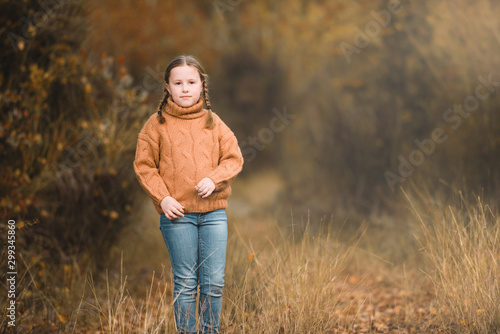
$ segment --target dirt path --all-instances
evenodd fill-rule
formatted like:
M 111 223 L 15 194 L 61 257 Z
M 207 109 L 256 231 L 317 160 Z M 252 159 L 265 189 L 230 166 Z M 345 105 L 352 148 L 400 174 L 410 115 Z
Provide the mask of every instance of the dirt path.
M 385 271 L 376 276 L 372 275 L 360 276 L 346 276 L 339 288 L 347 292 L 337 311 L 339 322 L 339 327 L 330 333 L 432 333 L 439 332 L 434 325 L 437 312 L 433 305 L 434 296 L 432 292 L 432 288 L 419 273 L 407 273 L 406 277 L 402 277 L 390 271 Z M 408 282 L 412 282 L 413 286 L 409 286 Z

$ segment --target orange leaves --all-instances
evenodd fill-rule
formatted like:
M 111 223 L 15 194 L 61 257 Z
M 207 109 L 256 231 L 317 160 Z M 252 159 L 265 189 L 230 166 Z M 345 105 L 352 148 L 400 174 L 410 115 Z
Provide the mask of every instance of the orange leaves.
M 115 220 L 119 218 L 119 215 L 117 211 L 113 210 L 112 210 L 109 215 L 109 217 L 113 220 Z
M 86 50 L 82 48 L 80 51 L 80 56 L 82 60 L 83 65 L 84 64 L 87 64 L 88 60 L 88 58 Z
M 58 314 L 58 317 L 59 321 L 63 323 L 64 324 L 68 322 L 66 321 L 68 321 L 70 317 L 68 315 Z
M 111 167 L 109 168 L 108 169 L 108 173 L 113 176 L 116 176 L 117 174 L 117 172 L 116 168 L 112 167 Z
M 343 284 L 338 288 L 346 293 L 341 299 L 337 310 L 331 310 L 338 316 L 338 327 L 333 328 L 331 333 L 428 333 L 437 312 L 434 308 L 428 306 L 432 301 L 433 295 L 423 297 L 422 293 L 423 289 L 410 290 L 399 288 L 404 284 L 394 277 L 392 272 L 380 272 L 372 274 L 362 275 L 362 270 L 341 280 Z
M 66 62 L 65 58 L 61 57 L 57 57 L 56 59 L 55 57 L 55 64 L 62 66 L 63 66 L 67 63 Z
M 351 284 L 358 284 L 360 282 L 361 278 L 359 276 L 351 275 L 350 277 L 349 275 L 348 282 Z
M 92 86 L 89 84 L 87 84 L 83 87 L 85 87 L 85 92 L 88 94 L 92 92 Z
M 112 220 L 115 220 L 119 218 L 119 213 L 115 210 L 110 210 L 112 211 L 106 210 L 102 210 L 101 213 L 104 217 L 108 217 Z

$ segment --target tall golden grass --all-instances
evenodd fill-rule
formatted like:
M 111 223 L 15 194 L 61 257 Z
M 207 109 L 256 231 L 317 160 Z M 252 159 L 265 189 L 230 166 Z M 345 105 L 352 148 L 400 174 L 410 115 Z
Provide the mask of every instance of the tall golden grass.
M 438 200 L 424 192 L 405 195 L 415 216 L 401 217 L 397 220 L 407 222 L 415 228 L 396 230 L 389 226 L 378 234 L 381 227 L 368 221 L 356 233 L 346 232 L 333 220 L 317 223 L 322 227 L 313 229 L 310 219 L 301 224 L 291 220 L 291 225 L 284 227 L 271 219 L 256 221 L 253 227 L 243 219 L 233 221 L 229 240 L 221 328 L 223 333 L 366 333 L 383 332 L 498 333 L 500 329 L 500 244 L 500 230 L 498 212 L 478 199 L 474 204 L 462 197 L 458 204 Z M 64 331 L 74 333 L 97 331 L 104 333 L 171 333 L 175 331 L 172 300 L 173 281 L 169 265 L 163 265 L 160 273 L 153 272 L 148 281 L 129 280 L 124 268 L 122 256 L 118 270 L 108 270 L 102 275 L 95 275 L 91 272 L 77 273 L 78 268 L 64 268 L 63 281 L 67 281 L 71 273 L 75 271 L 70 291 L 61 291 L 60 273 L 46 272 L 42 280 L 40 264 L 25 263 L 20 295 L 24 302 L 20 328 L 50 332 Z M 387 254 L 403 252 L 404 242 L 411 234 L 419 248 L 408 242 L 401 258 L 391 262 Z M 49 314 L 57 314 L 58 322 L 43 321 Z M 137 293 L 136 284 L 147 286 L 145 292 Z
M 245 241 L 238 229 L 229 240 L 223 313 L 221 323 L 223 333 L 255 333 L 259 332 L 314 333 L 324 332 L 336 326 L 338 322 L 338 312 L 352 306 L 344 302 L 343 297 L 346 293 L 342 279 L 345 268 L 353 254 L 355 247 L 340 243 L 330 224 L 323 226 L 321 235 L 312 236 L 309 232 L 309 222 L 301 232 L 295 231 L 287 235 L 276 224 L 273 228 L 279 237 L 274 240 L 268 239 L 266 245 L 259 251 L 255 252 L 251 243 Z M 173 320 L 172 295 L 172 274 L 164 267 L 159 277 L 153 272 L 148 291 L 143 298 L 135 298 L 127 293 L 127 276 L 122 272 L 114 278 L 107 276 L 101 285 L 95 284 L 91 274 L 88 275 L 87 286 L 90 292 L 86 292 L 81 304 L 76 311 L 74 327 L 87 326 L 93 323 L 96 329 L 112 333 L 146 332 L 151 333 L 170 333 L 175 331 Z
M 468 333 L 498 333 L 500 329 L 500 221 L 498 213 L 478 197 L 475 203 L 468 202 L 460 192 L 460 202 L 456 205 L 444 205 L 438 202 L 428 200 L 422 201 L 417 205 L 409 200 L 421 226 L 422 235 L 419 241 L 431 265 L 425 271 L 431 279 L 436 289 L 436 299 L 439 306 L 440 321 L 442 326 L 459 325 L 461 331 Z

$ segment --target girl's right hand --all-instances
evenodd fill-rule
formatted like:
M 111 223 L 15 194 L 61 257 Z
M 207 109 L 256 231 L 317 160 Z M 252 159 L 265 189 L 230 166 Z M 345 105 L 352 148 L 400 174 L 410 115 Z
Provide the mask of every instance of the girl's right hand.
M 163 199 L 161 203 L 161 207 L 165 214 L 168 219 L 172 220 L 180 217 L 184 217 L 183 212 L 184 214 L 184 207 L 176 200 L 172 197 L 168 196 Z

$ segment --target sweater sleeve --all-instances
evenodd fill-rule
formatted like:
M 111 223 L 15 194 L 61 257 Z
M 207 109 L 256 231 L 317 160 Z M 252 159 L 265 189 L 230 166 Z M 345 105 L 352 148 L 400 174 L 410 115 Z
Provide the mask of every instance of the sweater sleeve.
M 159 172 L 160 148 L 159 138 L 158 134 L 151 131 L 152 127 L 150 122 L 147 122 L 139 134 L 138 138 L 134 164 L 134 169 L 138 180 L 144 190 L 151 198 L 156 205 L 160 206 L 161 201 L 167 196 L 170 196 L 168 189 Z
M 243 157 L 236 138 L 234 134 L 224 122 L 219 117 L 218 119 L 220 123 L 219 128 L 219 164 L 207 177 L 211 179 L 215 184 L 215 191 L 219 191 L 231 184 L 242 169 L 243 163 Z

